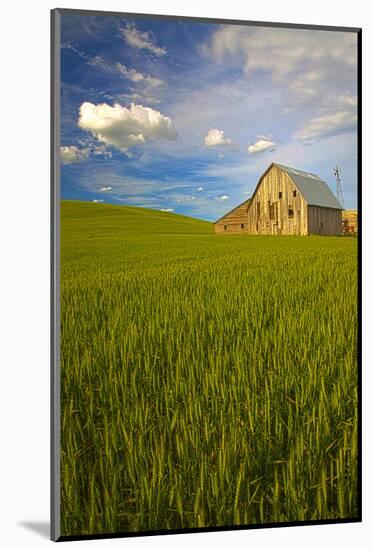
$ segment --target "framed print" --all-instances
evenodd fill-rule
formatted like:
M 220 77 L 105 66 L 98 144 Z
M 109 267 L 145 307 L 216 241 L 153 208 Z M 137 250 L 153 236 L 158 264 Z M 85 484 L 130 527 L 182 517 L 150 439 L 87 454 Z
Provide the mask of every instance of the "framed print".
M 52 11 L 52 446 L 52 540 L 67 540 L 361 521 L 360 405 L 361 395 L 360 345 L 361 185 L 361 29 L 58 9 Z

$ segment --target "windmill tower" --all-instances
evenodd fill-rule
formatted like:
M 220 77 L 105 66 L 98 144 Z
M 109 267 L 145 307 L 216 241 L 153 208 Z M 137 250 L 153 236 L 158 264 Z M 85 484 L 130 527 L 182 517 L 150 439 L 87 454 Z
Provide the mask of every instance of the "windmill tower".
M 334 175 L 336 179 L 336 194 L 337 198 L 343 209 L 343 216 L 342 220 L 343 234 L 345 234 L 349 232 L 349 225 L 347 216 L 347 212 L 345 208 L 345 206 L 343 194 L 341 184 L 341 180 L 340 176 L 341 174 L 341 170 L 337 165 L 334 169 Z

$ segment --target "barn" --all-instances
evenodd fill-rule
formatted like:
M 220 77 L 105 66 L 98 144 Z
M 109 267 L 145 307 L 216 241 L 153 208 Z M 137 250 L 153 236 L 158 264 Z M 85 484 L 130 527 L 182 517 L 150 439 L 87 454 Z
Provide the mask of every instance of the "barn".
M 214 223 L 215 232 L 224 234 L 275 235 L 342 235 L 342 206 L 324 181 L 318 175 L 273 162 L 262 175 L 251 198 L 237 206 Z

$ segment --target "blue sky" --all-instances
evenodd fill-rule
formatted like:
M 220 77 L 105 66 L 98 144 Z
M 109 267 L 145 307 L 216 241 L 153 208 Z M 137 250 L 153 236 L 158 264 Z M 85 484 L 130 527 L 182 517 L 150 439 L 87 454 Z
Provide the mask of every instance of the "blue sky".
M 357 71 L 357 42 L 355 33 L 201 23 L 179 20 L 78 15 L 62 15 L 61 153 L 62 169 L 62 198 L 130 205 L 170 211 L 213 221 L 251 195 L 261 174 L 274 161 L 318 174 L 335 190 L 334 166 L 341 166 L 344 199 L 346 208 L 355 208 L 357 200 L 357 112 L 356 99 Z

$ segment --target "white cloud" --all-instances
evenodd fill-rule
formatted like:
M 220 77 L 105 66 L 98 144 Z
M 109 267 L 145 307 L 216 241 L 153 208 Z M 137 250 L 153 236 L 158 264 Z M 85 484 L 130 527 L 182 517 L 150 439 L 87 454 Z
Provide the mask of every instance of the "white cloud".
M 111 71 L 112 67 L 109 63 L 104 60 L 102 56 L 97 55 L 93 57 L 90 57 L 83 53 L 82 57 L 84 58 L 88 65 L 94 66 L 106 71 Z
M 279 93 L 277 106 L 281 115 L 288 115 L 294 112 L 302 114 L 305 108 L 309 109 L 312 117 L 321 117 L 341 110 L 351 112 L 355 105 L 357 85 L 357 33 L 334 32 L 330 31 L 279 28 L 249 27 L 226 25 L 218 28 L 211 36 L 210 40 L 201 47 L 201 52 L 215 61 L 244 71 L 246 87 L 264 82 L 272 105 L 273 92 Z
M 100 188 L 99 189 L 100 192 L 105 192 L 110 191 L 112 190 L 112 186 L 104 186 Z
M 274 149 L 276 145 L 272 139 L 267 137 L 262 136 L 253 143 L 249 145 L 248 144 L 247 150 L 249 154 L 259 153 L 262 152 Z
M 134 68 L 128 68 L 124 65 L 120 63 L 116 63 L 116 67 L 119 73 L 123 76 L 131 81 L 136 84 L 141 83 L 146 84 L 152 87 L 158 87 L 163 85 L 164 81 L 158 78 L 147 75 L 145 75 Z
M 174 209 L 172 208 L 161 208 L 160 210 L 163 212 L 174 212 Z
M 60 149 L 61 160 L 62 164 L 69 164 L 81 162 L 87 160 L 90 152 L 88 148 L 80 148 L 71 144 L 70 146 L 62 146 Z
M 197 188 L 197 191 L 200 192 L 204 191 L 204 188 L 201 186 Z
M 204 145 L 208 147 L 211 147 L 223 145 L 228 145 L 232 143 L 230 139 L 225 137 L 224 135 L 224 131 L 223 130 L 215 129 L 210 129 L 207 134 L 204 138 Z
M 313 82 L 323 78 L 323 68 L 334 64 L 344 66 L 356 66 L 357 56 L 357 38 L 355 33 L 338 33 L 330 31 L 322 31 L 283 28 L 245 27 L 228 25 L 220 28 L 214 33 L 209 43 L 204 45 L 202 49 L 205 54 L 211 56 L 218 61 L 222 61 L 226 55 L 239 55 L 244 63 L 246 74 L 258 70 L 270 71 L 275 79 L 280 79 L 295 71 L 306 74 L 306 79 Z
M 97 145 L 96 143 L 90 142 L 90 153 L 99 156 L 104 156 L 105 159 L 111 159 L 112 157 L 112 152 L 108 150 L 106 145 L 105 144 L 101 145 Z
M 138 49 L 142 49 L 150 51 L 156 55 L 161 56 L 166 54 L 166 49 L 162 47 L 157 46 L 154 40 L 148 32 L 142 32 L 137 29 L 133 26 L 129 26 L 121 29 L 122 36 L 129 45 Z
M 78 123 L 79 127 L 88 131 L 98 140 L 108 145 L 111 145 L 125 152 L 132 146 L 145 143 L 147 139 L 161 139 L 174 140 L 178 137 L 171 119 L 157 111 L 150 108 L 132 103 L 129 108 L 123 107 L 119 104 L 112 106 L 105 103 L 96 105 L 89 102 L 84 102 L 80 107 L 79 119 Z
M 321 138 L 327 137 L 350 131 L 355 130 L 357 121 L 357 117 L 355 112 L 343 111 L 327 115 L 315 117 L 308 121 L 303 128 L 302 128 L 296 133 L 296 137 L 300 140 L 306 142 L 312 142 Z
M 94 203 L 103 203 L 104 201 L 104 199 L 95 199 L 91 201 Z
M 225 195 L 222 195 L 216 198 L 216 200 L 220 201 L 221 202 L 225 202 L 223 201 L 229 200 L 230 197 L 228 195 L 224 194 Z
M 134 68 L 129 68 L 119 62 L 115 64 L 111 63 L 107 61 L 101 56 L 97 55 L 93 57 L 90 57 L 83 53 L 83 57 L 88 64 L 94 67 L 96 67 L 110 73 L 115 73 L 116 71 L 123 76 L 128 79 L 132 82 L 136 84 L 144 84 L 150 87 L 155 88 L 164 85 L 164 81 L 159 78 L 144 74 L 138 71 Z

